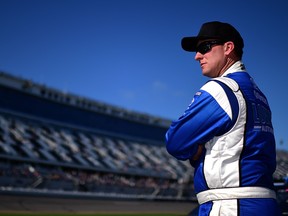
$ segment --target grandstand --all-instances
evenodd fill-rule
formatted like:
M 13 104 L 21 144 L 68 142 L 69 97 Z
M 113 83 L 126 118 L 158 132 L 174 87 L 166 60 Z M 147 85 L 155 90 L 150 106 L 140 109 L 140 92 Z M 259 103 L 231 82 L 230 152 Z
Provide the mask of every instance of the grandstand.
M 0 73 L 0 82 L 0 185 L 2 192 L 40 193 L 66 195 L 82 195 L 104 197 L 154 199 L 190 200 L 194 198 L 192 176 L 192 170 L 187 163 L 177 161 L 167 154 L 164 143 L 164 135 L 170 123 L 169 120 L 135 112 L 95 101 L 75 95 L 69 94 L 37 84 L 31 81 L 18 78 L 5 73 Z
M 76 95 L 62 92 L 37 83 L 1 72 L 0 78 L 0 194 L 25 194 L 73 197 L 71 196 L 126 199 L 189 201 L 195 200 L 195 195 L 193 189 L 193 171 L 189 163 L 176 160 L 167 153 L 164 142 L 164 135 L 170 124 L 170 120 L 129 110 Z M 275 181 L 280 182 L 288 175 L 288 166 L 287 151 L 277 151 L 277 169 L 274 175 Z

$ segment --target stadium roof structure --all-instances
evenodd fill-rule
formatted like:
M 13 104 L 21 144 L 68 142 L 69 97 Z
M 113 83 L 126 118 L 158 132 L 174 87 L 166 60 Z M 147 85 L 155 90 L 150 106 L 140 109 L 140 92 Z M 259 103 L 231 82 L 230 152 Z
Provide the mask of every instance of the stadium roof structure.
M 164 127 L 168 127 L 171 123 L 171 120 L 160 117 L 134 111 L 123 108 L 110 104 L 102 102 L 87 98 L 86 97 L 70 93 L 66 93 L 62 91 L 49 87 L 43 84 L 39 84 L 27 79 L 20 78 L 7 73 L 0 70 L 0 85 L 5 86 L 16 89 L 35 96 L 39 96 L 46 99 L 56 102 L 71 105 L 83 109 L 93 111 L 98 113 L 110 115 L 133 121 L 141 122 L 147 124 L 155 125 Z

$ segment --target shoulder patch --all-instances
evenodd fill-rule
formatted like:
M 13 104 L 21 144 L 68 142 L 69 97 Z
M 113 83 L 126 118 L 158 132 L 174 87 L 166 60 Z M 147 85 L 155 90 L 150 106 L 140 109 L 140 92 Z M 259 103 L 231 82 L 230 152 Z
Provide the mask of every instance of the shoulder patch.
M 199 91 L 195 93 L 196 96 L 200 96 L 202 93 L 203 92 Z

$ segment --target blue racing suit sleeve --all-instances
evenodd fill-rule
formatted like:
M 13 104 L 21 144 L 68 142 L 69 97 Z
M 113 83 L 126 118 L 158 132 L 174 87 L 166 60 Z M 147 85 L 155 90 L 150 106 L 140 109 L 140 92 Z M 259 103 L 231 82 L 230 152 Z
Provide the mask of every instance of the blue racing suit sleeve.
M 225 91 L 212 95 L 208 92 L 202 89 L 195 94 L 191 103 L 181 117 L 177 121 L 173 121 L 165 136 L 166 140 L 166 146 L 168 153 L 180 160 L 184 160 L 191 159 L 197 152 L 199 145 L 203 145 L 215 136 L 224 134 L 232 127 L 234 123 L 231 116 L 227 112 L 227 110 L 220 105 L 224 97 L 224 104 L 226 103 L 230 110 L 232 109 L 229 101 L 230 97 L 234 97 L 233 100 L 236 104 L 236 96 L 230 91 L 230 96 L 226 95 Z

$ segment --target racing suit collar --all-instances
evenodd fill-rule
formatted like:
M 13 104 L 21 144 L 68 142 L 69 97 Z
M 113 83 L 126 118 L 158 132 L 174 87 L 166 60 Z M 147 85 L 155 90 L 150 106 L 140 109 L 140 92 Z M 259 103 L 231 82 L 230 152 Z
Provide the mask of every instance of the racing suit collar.
M 246 72 L 246 69 L 242 61 L 238 61 L 236 62 L 229 68 L 223 73 L 221 77 L 226 76 L 231 73 L 238 72 Z

